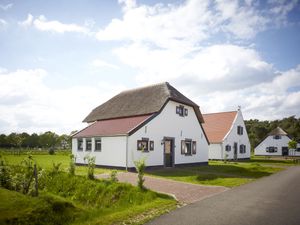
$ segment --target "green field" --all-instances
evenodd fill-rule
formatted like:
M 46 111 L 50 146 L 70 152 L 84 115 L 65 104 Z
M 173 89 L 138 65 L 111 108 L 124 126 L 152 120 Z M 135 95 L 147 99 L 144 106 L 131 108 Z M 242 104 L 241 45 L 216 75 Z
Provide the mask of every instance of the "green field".
M 70 160 L 68 155 L 59 154 L 55 155 L 40 155 L 32 155 L 38 166 L 48 170 L 44 171 L 39 179 L 39 197 L 32 197 L 18 192 L 0 188 L 0 224 L 37 224 L 41 225 L 60 224 L 84 225 L 103 224 L 141 224 L 176 207 L 177 203 L 172 197 L 163 194 L 159 194 L 149 190 L 140 189 L 129 184 L 115 182 L 108 180 L 90 180 L 83 176 L 74 176 L 62 171 L 67 171 Z M 13 155 L 5 154 L 4 157 L 8 165 L 6 168 L 11 168 L 11 177 L 16 177 L 16 173 L 20 170 L 19 166 L 26 155 Z M 76 175 L 87 175 L 87 167 L 76 167 Z M 61 163 L 62 172 L 51 172 L 54 163 Z M 96 169 L 95 173 L 109 172 L 109 170 L 101 169 Z
M 68 168 L 70 160 L 70 158 L 68 154 L 57 154 L 53 155 L 45 154 L 33 154 L 32 156 L 35 161 L 36 161 L 38 166 L 45 169 L 50 169 L 53 167 L 53 163 L 61 163 L 60 169 L 61 168 L 63 172 L 64 171 L 66 172 Z M 20 164 L 24 158 L 28 157 L 27 156 L 26 154 L 19 155 L 5 154 L 3 156 L 9 164 L 16 165 Z M 87 168 L 84 166 L 77 166 L 76 169 L 76 174 L 79 175 L 85 175 L 87 172 Z M 95 168 L 95 174 L 108 173 L 110 170 L 99 168 Z
M 220 186 L 231 187 L 238 186 L 243 184 L 248 183 L 258 178 L 270 175 L 277 172 L 283 170 L 286 166 L 295 165 L 289 161 L 283 160 L 278 160 L 274 161 L 270 160 L 266 161 L 262 159 L 255 159 L 253 160 L 242 162 L 233 162 L 213 161 L 209 161 L 209 166 L 197 166 L 158 170 L 148 171 L 147 175 L 157 176 L 175 180 L 197 184 L 210 185 L 216 185 Z

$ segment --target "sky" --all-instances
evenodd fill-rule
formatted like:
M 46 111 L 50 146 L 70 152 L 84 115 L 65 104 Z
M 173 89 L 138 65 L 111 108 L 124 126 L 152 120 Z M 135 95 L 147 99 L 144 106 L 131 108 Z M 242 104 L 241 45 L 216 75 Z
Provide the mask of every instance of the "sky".
M 166 1 L 148 0 L 121 0 L 115 1 L 83 0 L 0 0 L 0 133 L 22 132 L 37 133 L 51 131 L 61 134 L 80 129 L 87 125 L 81 122 L 92 109 L 124 90 L 167 81 L 181 92 L 199 105 L 202 113 L 237 110 L 240 105 L 245 119 L 273 120 L 291 116 L 300 117 L 300 5 L 298 0 L 213 0 Z

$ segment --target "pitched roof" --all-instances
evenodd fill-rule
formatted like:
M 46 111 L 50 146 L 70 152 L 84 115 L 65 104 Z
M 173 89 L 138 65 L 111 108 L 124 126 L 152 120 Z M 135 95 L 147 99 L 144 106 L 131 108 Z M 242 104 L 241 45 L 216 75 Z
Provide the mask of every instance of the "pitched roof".
M 193 107 L 198 118 L 199 122 L 203 122 L 203 118 L 198 105 L 186 97 L 177 90 L 167 82 L 157 84 L 145 87 L 124 91 L 120 93 L 101 105 L 92 110 L 92 111 L 82 122 L 91 122 L 108 119 L 127 117 L 142 115 L 152 114 L 160 111 L 165 104 L 169 100 L 173 100 L 180 103 L 188 105 Z
M 280 135 L 284 136 L 288 134 L 282 129 L 283 128 L 278 127 L 276 128 L 269 133 L 268 136 L 270 136 L 273 135 L 271 136 L 276 135 Z
M 75 134 L 73 137 L 77 138 L 80 137 L 104 136 L 111 136 L 124 135 L 129 134 L 132 130 L 152 116 L 153 115 L 144 115 L 142 116 L 131 117 L 107 120 L 97 121 L 94 123 Z
M 217 113 L 203 114 L 204 121 L 203 126 L 204 129 L 210 143 L 221 143 L 226 135 L 229 131 L 232 125 L 237 114 L 237 111 L 233 111 L 229 112 L 223 112 Z

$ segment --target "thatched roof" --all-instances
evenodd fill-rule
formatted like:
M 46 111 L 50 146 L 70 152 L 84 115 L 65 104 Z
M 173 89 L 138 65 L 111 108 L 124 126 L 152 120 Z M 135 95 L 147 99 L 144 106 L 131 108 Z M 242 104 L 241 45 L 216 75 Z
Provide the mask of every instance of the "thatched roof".
M 270 136 L 279 135 L 284 136 L 288 134 L 282 129 L 283 128 L 278 127 L 276 128 L 269 133 L 268 135 Z
M 85 118 L 83 122 L 92 122 L 102 120 L 117 118 L 130 117 L 134 116 L 151 114 L 159 112 L 169 99 L 180 103 L 188 105 L 194 108 L 196 114 L 199 122 L 203 123 L 203 118 L 198 105 L 186 97 L 168 83 L 162 83 L 145 87 L 124 91 L 120 93 L 101 105 L 92 110 L 92 112 Z

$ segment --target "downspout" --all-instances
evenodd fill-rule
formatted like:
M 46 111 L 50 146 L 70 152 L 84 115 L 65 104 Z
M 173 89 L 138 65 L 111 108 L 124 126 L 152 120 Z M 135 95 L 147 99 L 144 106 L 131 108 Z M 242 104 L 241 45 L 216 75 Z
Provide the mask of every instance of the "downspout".
M 128 171 L 128 134 L 126 137 L 126 171 Z

